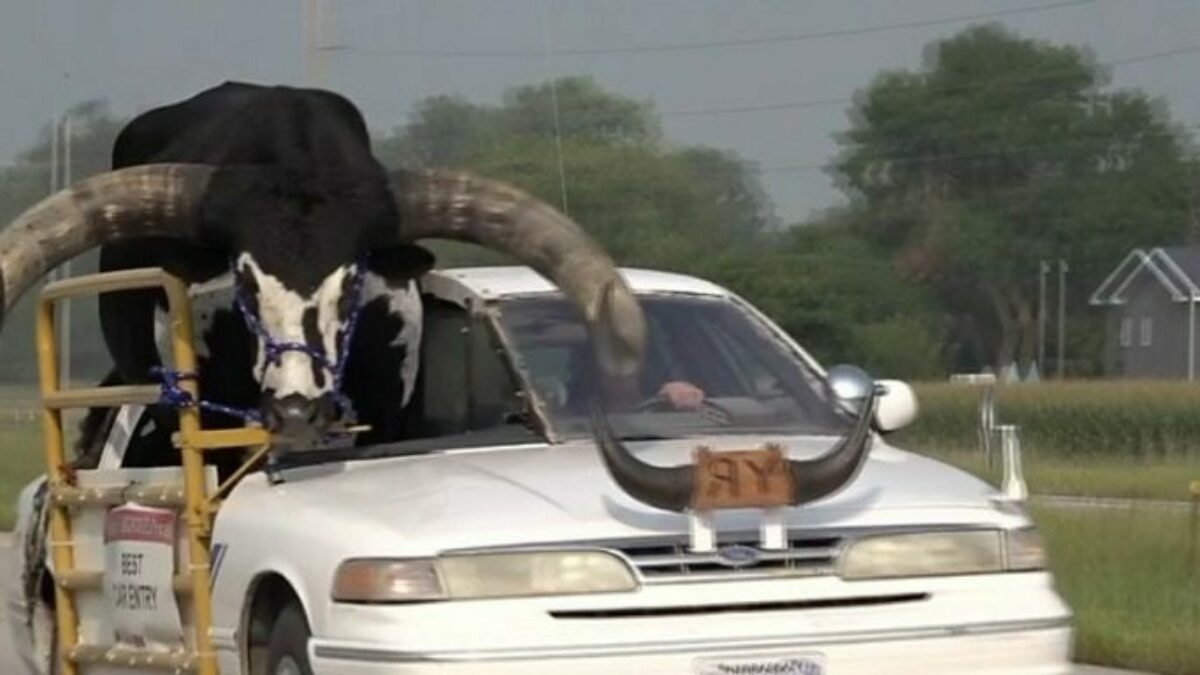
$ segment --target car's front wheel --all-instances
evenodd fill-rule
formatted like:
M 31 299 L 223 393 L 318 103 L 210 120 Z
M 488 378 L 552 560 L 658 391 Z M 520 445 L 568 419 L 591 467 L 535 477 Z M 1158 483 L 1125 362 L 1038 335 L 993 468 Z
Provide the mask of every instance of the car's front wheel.
M 266 672 L 270 675 L 313 675 L 308 659 L 307 645 L 310 637 L 310 632 L 302 608 L 293 601 L 283 608 L 272 627 L 267 646 L 267 665 Z

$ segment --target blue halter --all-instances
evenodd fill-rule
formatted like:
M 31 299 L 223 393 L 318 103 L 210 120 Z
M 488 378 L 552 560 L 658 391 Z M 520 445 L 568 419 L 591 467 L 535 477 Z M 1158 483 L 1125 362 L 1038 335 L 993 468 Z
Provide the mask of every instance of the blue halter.
M 235 304 L 248 329 L 263 341 L 264 349 L 263 376 L 268 365 L 280 365 L 284 352 L 293 351 L 302 353 L 331 374 L 333 379 L 332 395 L 345 420 L 353 422 L 356 418 L 352 402 L 343 390 L 346 365 L 349 359 L 351 342 L 362 310 L 362 294 L 365 281 L 365 265 L 361 260 L 357 265 L 350 291 L 353 308 L 339 339 L 340 358 L 336 362 L 329 358 L 323 347 L 313 346 L 297 341 L 277 340 L 263 326 L 259 318 L 250 308 L 239 288 L 235 292 Z M 249 422 L 263 423 L 261 412 L 253 408 L 239 408 L 195 398 L 180 386 L 181 380 L 196 380 L 196 373 L 180 371 L 158 366 L 151 369 L 151 374 L 160 380 L 160 403 L 178 408 L 192 406 L 242 419 Z

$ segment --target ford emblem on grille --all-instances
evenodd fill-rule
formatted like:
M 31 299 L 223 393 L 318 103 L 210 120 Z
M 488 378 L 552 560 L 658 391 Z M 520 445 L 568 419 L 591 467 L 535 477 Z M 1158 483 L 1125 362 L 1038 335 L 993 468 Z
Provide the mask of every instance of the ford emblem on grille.
M 729 567 L 738 568 L 752 566 L 758 563 L 761 558 L 761 552 L 757 549 L 752 547 L 738 544 L 719 547 L 716 553 L 721 564 Z

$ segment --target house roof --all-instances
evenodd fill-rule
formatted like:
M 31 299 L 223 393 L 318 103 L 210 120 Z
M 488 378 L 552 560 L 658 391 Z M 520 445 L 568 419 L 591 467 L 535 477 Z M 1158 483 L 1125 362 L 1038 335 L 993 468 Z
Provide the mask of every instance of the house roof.
M 1176 302 L 1200 301 L 1200 287 L 1196 283 L 1200 278 L 1200 246 L 1173 246 L 1148 249 L 1133 249 L 1108 276 L 1093 293 L 1089 301 L 1091 305 L 1121 305 L 1126 301 L 1125 292 L 1139 275 L 1149 272 Z

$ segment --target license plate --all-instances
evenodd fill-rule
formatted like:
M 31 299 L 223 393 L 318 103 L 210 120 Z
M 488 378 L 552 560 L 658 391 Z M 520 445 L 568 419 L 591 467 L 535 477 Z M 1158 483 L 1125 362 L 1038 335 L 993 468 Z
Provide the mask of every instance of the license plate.
M 799 654 L 767 657 L 706 658 L 697 660 L 694 665 L 695 675 L 826 675 L 825 660 L 822 654 L 816 653 Z
M 695 451 L 693 509 L 700 511 L 737 508 L 767 508 L 785 506 L 791 503 L 794 490 L 793 479 L 782 448 L 775 445 L 768 445 L 760 449 L 716 452 L 702 447 Z

